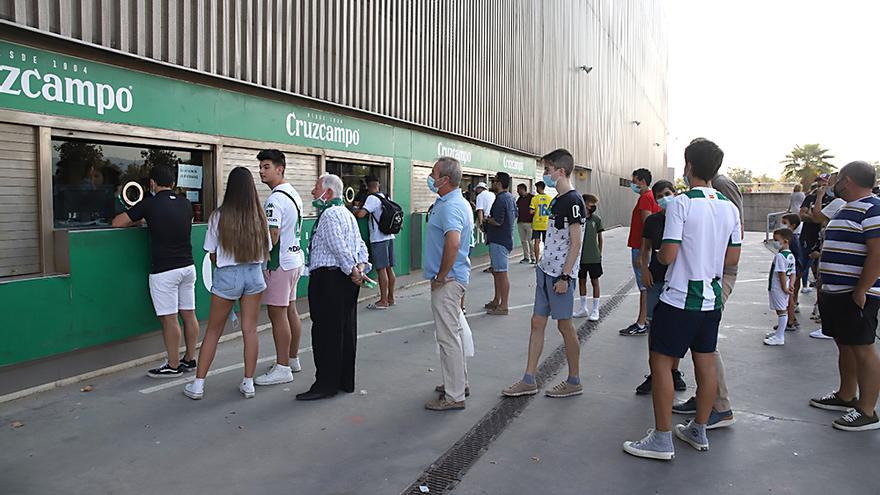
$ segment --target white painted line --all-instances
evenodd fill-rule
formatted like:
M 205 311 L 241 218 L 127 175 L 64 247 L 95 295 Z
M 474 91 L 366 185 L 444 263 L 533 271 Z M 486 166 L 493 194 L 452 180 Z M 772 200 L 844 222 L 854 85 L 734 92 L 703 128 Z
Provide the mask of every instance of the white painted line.
M 44 392 L 89 380 L 128 369 L 159 361 L 167 357 L 164 351 L 89 372 L 61 379 L 25 389 L 0 396 L 0 404 Z M 222 343 L 241 338 L 241 331 L 236 331 L 222 336 L 218 343 Z M 402 286 L 397 290 L 401 290 L 427 284 L 429 280 L 421 280 Z M 271 328 L 270 323 L 257 326 L 257 331 L 261 332 Z M 359 298 L 358 305 L 376 296 L 372 294 Z M 305 321 L 309 316 L 309 312 L 300 314 L 300 319 Z M 484 266 L 488 266 L 488 262 L 474 267 L 475 269 Z M 181 347 L 178 352 L 184 352 L 186 347 Z M 198 343 L 197 349 L 202 345 Z
M 435 321 L 431 320 L 411 324 L 399 327 L 358 335 L 357 340 L 359 341 L 364 339 L 403 331 L 421 327 L 433 325 Z M 194 373 L 192 376 L 168 381 L 158 385 L 139 390 L 143 394 L 149 394 L 184 384 L 191 381 L 195 378 Z M 214 376 L 223 373 L 244 368 L 244 363 L 238 363 L 209 371 L 208 376 Z M 257 363 L 260 364 L 271 362 L 275 359 L 275 354 L 257 359 Z M 530 303 L 509 307 L 509 310 L 514 310 L 532 307 L 534 303 Z M 485 311 L 467 315 L 465 315 L 469 318 L 486 315 Z M 310 352 L 313 347 L 307 347 L 300 350 L 300 354 Z

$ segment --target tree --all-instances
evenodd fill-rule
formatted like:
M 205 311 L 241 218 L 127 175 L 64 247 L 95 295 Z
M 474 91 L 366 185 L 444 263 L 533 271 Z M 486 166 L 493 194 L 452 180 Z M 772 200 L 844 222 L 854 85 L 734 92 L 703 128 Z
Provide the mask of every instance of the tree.
M 779 163 L 784 164 L 783 177 L 790 181 L 797 181 L 803 183 L 807 183 L 813 181 L 820 173 L 832 173 L 837 167 L 827 161 L 835 157 L 828 154 L 828 149 L 821 148 L 819 144 L 807 144 L 802 146 L 798 145 Z
M 753 182 L 753 175 L 752 171 L 744 168 L 734 167 L 728 169 L 726 175 L 734 182 L 740 184 L 745 184 Z

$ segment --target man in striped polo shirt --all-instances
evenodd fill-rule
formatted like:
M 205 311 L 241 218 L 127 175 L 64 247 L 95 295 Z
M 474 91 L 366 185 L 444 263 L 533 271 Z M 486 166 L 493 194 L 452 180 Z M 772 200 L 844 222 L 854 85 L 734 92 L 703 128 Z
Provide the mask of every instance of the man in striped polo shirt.
M 677 437 L 700 451 L 708 450 L 707 426 L 717 390 L 715 354 L 722 304 L 722 278 L 725 266 L 737 265 L 740 256 L 742 233 L 739 212 L 735 205 L 708 184 L 716 176 L 723 159 L 723 152 L 714 142 L 702 139 L 693 141 L 685 150 L 685 179 L 691 189 L 675 198 L 667 207 L 665 228 L 658 260 L 668 266 L 664 290 L 654 311 L 649 343 L 655 427 L 643 440 L 623 443 L 626 452 L 639 457 L 667 460 L 674 458 L 672 438 L 673 364 L 691 350 L 697 378 L 697 416 L 687 424 L 676 425 L 674 432 Z
M 810 399 L 810 405 L 823 409 L 845 411 L 844 415 L 833 422 L 833 427 L 845 431 L 866 431 L 880 428 L 875 406 L 880 392 L 880 358 L 874 345 L 880 306 L 880 200 L 871 193 L 877 177 L 874 166 L 858 160 L 848 164 L 840 170 L 834 189 L 835 195 L 847 202 L 830 221 L 826 229 L 820 260 L 819 271 L 822 284 L 819 302 L 823 332 L 835 339 L 839 352 L 840 388 L 824 397 Z

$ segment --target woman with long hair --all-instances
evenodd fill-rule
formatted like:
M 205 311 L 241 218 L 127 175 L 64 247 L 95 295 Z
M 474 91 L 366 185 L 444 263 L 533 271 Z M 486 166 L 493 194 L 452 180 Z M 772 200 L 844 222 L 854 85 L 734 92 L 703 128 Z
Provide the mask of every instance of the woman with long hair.
M 244 398 L 253 398 L 255 394 L 253 380 L 258 358 L 258 338 L 256 329 L 261 294 L 266 288 L 262 267 L 270 252 L 271 240 L 266 216 L 260 204 L 252 175 L 246 167 L 235 167 L 229 176 L 222 205 L 211 215 L 205 240 L 204 247 L 216 267 L 212 278 L 210 314 L 206 333 L 200 350 L 195 380 L 184 387 L 184 394 L 191 399 L 202 399 L 204 392 L 204 381 L 215 355 L 218 343 L 226 322 L 235 302 L 240 300 L 241 312 L 241 327 L 244 345 L 244 378 L 239 388 Z

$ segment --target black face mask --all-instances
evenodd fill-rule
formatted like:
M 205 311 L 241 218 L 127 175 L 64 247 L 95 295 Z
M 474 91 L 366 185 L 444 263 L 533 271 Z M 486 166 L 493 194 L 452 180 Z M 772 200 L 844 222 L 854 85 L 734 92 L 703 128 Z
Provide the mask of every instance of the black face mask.
M 590 214 L 594 214 L 597 209 L 597 206 L 593 205 L 587 208 Z

